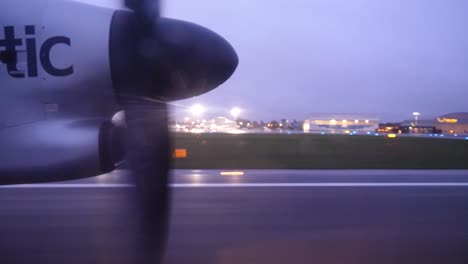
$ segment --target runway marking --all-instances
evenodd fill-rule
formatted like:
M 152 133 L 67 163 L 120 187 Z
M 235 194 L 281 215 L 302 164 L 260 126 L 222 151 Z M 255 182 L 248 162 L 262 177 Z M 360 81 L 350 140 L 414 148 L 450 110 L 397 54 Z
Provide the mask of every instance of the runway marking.
M 468 187 L 468 182 L 458 183 L 454 182 L 446 183 L 441 182 L 441 183 L 434 182 L 422 183 L 424 182 L 418 183 L 415 182 L 411 183 L 407 182 L 381 183 L 354 183 L 345 182 L 341 183 L 241 183 L 237 184 L 221 183 L 204 183 L 194 184 L 190 183 L 186 184 L 173 184 L 170 186 L 177 188 L 198 188 L 196 187 L 205 188 L 231 188 L 254 187 L 258 188 L 267 187 Z
M 371 183 L 360 183 L 342 182 L 340 183 L 231 183 L 178 183 L 169 185 L 173 188 L 250 188 L 269 188 L 273 187 L 277 188 L 284 187 L 468 187 L 468 182 L 393 182 L 379 183 L 375 182 Z M 135 186 L 132 184 L 57 184 L 50 183 L 52 184 L 32 184 L 16 185 L 0 186 L 0 189 L 15 189 L 30 188 L 34 189 L 47 188 L 131 188 Z

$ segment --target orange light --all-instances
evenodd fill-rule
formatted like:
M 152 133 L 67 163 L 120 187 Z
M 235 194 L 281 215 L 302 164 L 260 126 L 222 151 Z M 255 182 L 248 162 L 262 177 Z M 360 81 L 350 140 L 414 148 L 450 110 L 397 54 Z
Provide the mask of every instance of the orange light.
M 452 118 L 453 119 L 447 118 L 437 118 L 437 121 L 440 123 L 452 123 L 450 124 L 458 123 L 458 119 Z
M 244 175 L 244 172 L 240 171 L 224 171 L 219 173 L 221 174 L 219 175 L 226 176 L 240 176 Z
M 175 149 L 174 154 L 173 152 L 173 157 L 176 158 L 187 158 L 188 154 L 187 156 L 187 150 L 185 149 Z
M 396 138 L 397 137 L 396 134 L 388 134 L 387 137 L 390 138 Z

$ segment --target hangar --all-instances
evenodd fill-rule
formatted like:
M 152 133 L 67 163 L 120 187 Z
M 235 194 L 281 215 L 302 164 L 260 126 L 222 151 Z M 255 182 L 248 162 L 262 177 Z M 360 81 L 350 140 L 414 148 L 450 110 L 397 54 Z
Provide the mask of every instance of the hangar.
M 356 114 L 312 114 L 310 118 L 304 121 L 303 128 L 304 132 L 321 132 L 334 133 L 371 132 L 375 132 L 378 128 L 379 123 L 379 119 L 375 117 L 366 115 Z
M 434 126 L 438 129 L 442 130 L 443 133 L 460 134 L 468 134 L 468 112 L 459 112 L 455 113 L 450 113 L 436 118 Z

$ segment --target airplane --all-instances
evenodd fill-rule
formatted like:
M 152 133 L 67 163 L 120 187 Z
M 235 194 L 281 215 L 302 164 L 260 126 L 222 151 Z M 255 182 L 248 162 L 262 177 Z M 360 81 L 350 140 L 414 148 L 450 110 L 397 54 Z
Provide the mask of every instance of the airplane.
M 167 211 L 169 191 L 168 185 L 171 154 L 171 146 L 168 128 L 168 102 L 201 95 L 221 85 L 233 74 L 238 64 L 238 57 L 234 49 L 223 37 L 208 29 L 189 22 L 161 17 L 159 0 L 126 0 L 124 9 L 113 9 L 71 0 L 3 0 L 0 7 L 0 184 L 12 184 L 35 183 L 75 179 L 100 175 L 113 171 L 124 161 L 130 169 L 148 225 L 145 229 L 150 233 L 161 233 L 166 221 L 159 213 Z

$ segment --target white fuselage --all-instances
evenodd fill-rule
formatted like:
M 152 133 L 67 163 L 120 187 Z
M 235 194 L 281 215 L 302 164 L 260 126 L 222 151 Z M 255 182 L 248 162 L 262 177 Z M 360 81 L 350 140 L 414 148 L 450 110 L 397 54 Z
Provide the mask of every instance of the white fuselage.
M 48 171 L 52 176 L 75 170 L 79 174 L 97 175 L 100 171 L 99 144 L 100 127 L 105 120 L 109 120 L 117 110 L 110 72 L 109 57 L 109 37 L 112 18 L 115 10 L 95 6 L 72 1 L 54 0 L 31 1 L 27 0 L 7 0 L 1 2 L 0 15 L 0 50 L 6 59 L 13 51 L 17 61 L 5 61 L 0 64 L 0 183 L 4 178 L 17 177 L 35 177 L 31 174 L 40 175 Z

